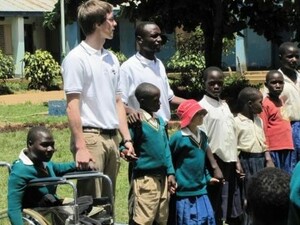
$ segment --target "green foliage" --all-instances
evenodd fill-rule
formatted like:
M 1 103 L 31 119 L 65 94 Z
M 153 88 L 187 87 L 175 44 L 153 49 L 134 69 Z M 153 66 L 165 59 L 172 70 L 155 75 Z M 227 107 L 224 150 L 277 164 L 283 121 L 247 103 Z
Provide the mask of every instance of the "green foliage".
M 36 50 L 34 54 L 30 54 L 29 52 L 26 52 L 23 60 L 24 62 L 25 78 L 29 80 L 28 88 L 33 89 L 46 90 L 57 89 L 62 82 L 60 70 L 60 66 L 54 59 L 51 54 L 47 51 L 40 50 Z
M 127 60 L 128 59 L 123 53 L 119 51 L 115 51 L 110 48 L 109 51 L 113 52 L 115 54 L 118 59 L 120 63 L 121 64 Z
M 234 113 L 238 113 L 237 105 L 237 101 L 238 95 L 241 90 L 246 87 L 253 87 L 259 89 L 261 86 L 261 84 L 254 85 L 250 83 L 250 82 L 245 76 L 238 73 L 233 73 L 235 74 L 230 74 L 226 76 L 224 82 L 224 87 L 221 96 L 222 99 L 226 100 L 233 114 Z
M 5 80 L 14 76 L 14 65 L 13 58 L 11 56 L 5 55 L 0 49 L 0 79 Z

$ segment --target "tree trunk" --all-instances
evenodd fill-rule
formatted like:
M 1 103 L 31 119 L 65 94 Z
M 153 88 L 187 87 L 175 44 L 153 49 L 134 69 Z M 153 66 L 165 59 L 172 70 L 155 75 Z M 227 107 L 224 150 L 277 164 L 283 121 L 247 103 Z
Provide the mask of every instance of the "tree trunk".
M 216 66 L 221 68 L 222 64 L 222 60 L 223 34 L 223 1 L 221 0 L 213 0 L 213 7 L 211 8 L 215 9 L 209 13 L 208 14 L 205 21 L 203 21 L 202 26 L 204 36 L 205 40 L 204 47 L 205 45 L 205 55 L 206 67 L 212 66 Z

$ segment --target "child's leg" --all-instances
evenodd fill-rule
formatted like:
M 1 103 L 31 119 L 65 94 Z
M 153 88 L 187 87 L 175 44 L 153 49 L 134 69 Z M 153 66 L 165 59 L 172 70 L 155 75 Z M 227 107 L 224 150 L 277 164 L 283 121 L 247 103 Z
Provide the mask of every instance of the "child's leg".
M 129 218 L 130 224 L 152 225 L 156 216 L 158 212 L 159 207 L 161 198 L 161 180 L 154 176 L 144 176 L 137 178 L 133 179 L 131 183 L 132 187 L 131 195 L 129 198 Z M 167 221 L 167 214 L 166 219 L 165 225 Z
M 168 186 L 167 177 L 165 176 L 161 176 L 159 177 L 158 177 L 160 185 L 159 189 L 160 193 L 160 198 L 159 205 L 157 211 L 157 212 L 155 219 L 155 223 L 153 224 L 166 225 L 168 221 L 169 209 L 169 201 Z

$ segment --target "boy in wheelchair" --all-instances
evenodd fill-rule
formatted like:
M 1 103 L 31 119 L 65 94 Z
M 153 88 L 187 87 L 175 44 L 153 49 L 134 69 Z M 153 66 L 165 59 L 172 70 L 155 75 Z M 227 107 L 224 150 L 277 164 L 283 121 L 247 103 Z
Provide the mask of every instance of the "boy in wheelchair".
M 62 205 L 62 200 L 57 197 L 55 193 L 56 191 L 56 185 L 38 186 L 27 187 L 30 181 L 37 178 L 56 177 L 60 177 L 65 174 L 76 170 L 75 162 L 61 163 L 55 163 L 50 161 L 55 151 L 55 143 L 52 134 L 47 128 L 41 126 L 30 128 L 27 137 L 27 147 L 20 152 L 19 159 L 13 163 L 8 182 L 8 215 L 12 225 L 23 225 L 22 215 L 22 211 L 24 208 L 47 207 L 58 206 Z

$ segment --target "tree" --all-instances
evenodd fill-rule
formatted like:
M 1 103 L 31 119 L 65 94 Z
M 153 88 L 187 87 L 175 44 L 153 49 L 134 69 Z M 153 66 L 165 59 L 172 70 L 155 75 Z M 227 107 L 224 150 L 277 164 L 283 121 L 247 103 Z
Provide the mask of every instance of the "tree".
M 193 31 L 196 27 L 200 25 L 204 36 L 205 42 L 204 46 L 206 66 L 221 66 L 222 52 L 222 41 L 224 37 L 233 38 L 235 33 L 237 33 L 248 26 L 260 35 L 264 35 L 269 40 L 279 44 L 283 41 L 281 34 L 285 32 L 295 32 L 293 41 L 300 41 L 300 5 L 299 0 L 197 0 L 139 0 L 109 0 L 109 2 L 115 5 L 121 5 L 121 15 L 133 21 L 138 19 L 143 20 L 152 20 L 159 24 L 160 27 L 167 32 L 173 32 L 175 27 L 182 27 L 187 31 Z M 75 20 L 74 15 L 74 10 L 80 1 L 78 0 L 66 0 L 66 11 L 68 19 Z M 50 19 L 56 17 L 59 13 L 59 1 L 47 21 L 54 22 Z

